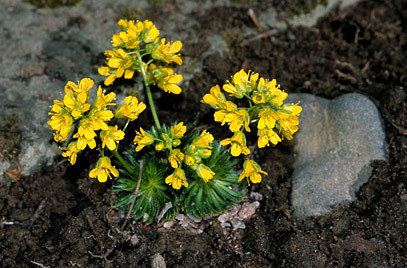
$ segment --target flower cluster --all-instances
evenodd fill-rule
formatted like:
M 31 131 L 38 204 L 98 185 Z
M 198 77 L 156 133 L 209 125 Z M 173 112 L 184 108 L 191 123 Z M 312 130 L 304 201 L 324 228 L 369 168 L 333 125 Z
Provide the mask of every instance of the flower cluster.
M 116 105 L 116 94 L 112 92 L 107 94 L 99 85 L 94 101 L 91 104 L 89 93 L 94 85 L 94 81 L 89 78 L 83 78 L 78 84 L 70 81 L 66 84 L 64 89 L 65 93 L 63 100 L 54 100 L 50 113 L 51 117 L 48 124 L 54 134 L 54 140 L 58 142 L 65 142 L 69 144 L 62 146 L 62 156 L 67 157 L 73 166 L 76 162 L 78 153 L 86 148 L 95 149 L 98 143 L 103 151 L 106 148 L 111 151 L 116 150 L 118 142 L 122 140 L 125 135 L 124 131 L 119 129 L 118 125 L 109 125 L 114 117 L 126 119 L 130 121 L 137 119 L 139 115 L 147 106 L 132 95 L 125 98 L 123 104 L 118 107 L 114 113 L 108 108 Z M 91 170 L 89 175 L 93 178 L 97 177 L 99 181 L 104 182 L 112 176 L 118 177 L 118 171 L 112 166 L 109 158 L 102 156 L 98 162 L 95 169 Z
M 185 144 L 181 144 L 187 129 L 183 122 L 179 123 L 169 127 L 163 126 L 159 132 L 154 127 L 150 131 L 146 131 L 141 128 L 136 133 L 134 140 L 136 146 L 135 151 L 138 152 L 142 150 L 145 146 L 154 146 L 154 149 L 159 152 L 165 152 L 169 164 L 173 169 L 173 173 L 165 178 L 165 182 L 177 190 L 181 188 L 181 186 L 188 187 L 188 181 L 185 175 L 184 169 L 188 168 L 196 172 L 197 175 L 206 182 L 212 179 L 215 173 L 207 166 L 201 162 L 211 156 L 212 152 L 212 148 L 211 144 L 214 139 L 212 135 L 205 130 L 201 132 L 198 136 L 194 137 L 191 142 Z
M 49 126 L 52 131 L 55 141 L 61 143 L 62 156 L 67 157 L 73 166 L 80 152 L 88 148 L 97 151 L 101 156 L 89 173 L 89 177 L 95 178 L 101 183 L 118 176 L 112 185 L 118 196 L 116 206 L 128 211 L 126 218 L 130 215 L 136 219 L 142 219 L 150 223 L 155 220 L 174 218 L 180 212 L 200 217 L 210 214 L 220 213 L 241 201 L 245 195 L 244 184 L 238 183 L 245 179 L 250 183 L 259 183 L 267 173 L 253 160 L 249 158 L 252 152 L 247 143 L 253 138 L 246 135 L 257 127 L 257 146 L 261 148 L 280 142 L 284 139 L 291 140 L 298 127 L 301 109 L 300 105 L 284 103 L 288 95 L 280 89 L 275 80 L 267 80 L 254 73 L 242 70 L 235 74 L 232 79 L 221 87 L 216 84 L 203 98 L 203 102 L 215 109 L 214 120 L 228 126 L 233 135 L 219 142 L 206 130 L 187 130 L 183 122 L 168 125 L 161 125 L 150 86 L 155 85 L 166 93 L 179 94 L 183 91 L 179 85 L 183 79 L 182 75 L 175 73 L 171 66 L 183 64 L 180 52 L 182 45 L 181 41 L 169 42 L 164 38 L 160 38 L 160 32 L 151 21 L 118 20 L 120 31 L 112 36 L 112 49 L 105 51 L 106 61 L 98 70 L 99 74 L 105 77 L 104 84 L 109 87 L 117 79 L 133 79 L 136 73 L 141 74 L 154 126 L 145 130 L 138 127 L 133 142 L 135 146 L 119 152 L 119 143 L 124 140 L 129 122 L 136 120 L 147 107 L 134 96 L 126 96 L 119 106 L 116 102 L 116 94 L 112 92 L 108 93 L 99 86 L 91 98 L 91 92 L 95 82 L 89 78 L 84 78 L 77 83 L 69 81 L 65 86 L 63 100 L 55 100 L 51 108 Z M 239 174 L 236 157 L 245 155 L 243 170 Z
M 245 132 L 251 132 L 250 123 L 257 123 L 257 144 L 260 149 L 271 144 L 275 145 L 283 139 L 289 140 L 293 139 L 293 135 L 298 129 L 301 106 L 294 104 L 285 104 L 284 102 L 288 95 L 287 93 L 281 90 L 275 79 L 270 81 L 261 77 L 257 73 L 247 72 L 242 69 L 231 78 L 233 79 L 222 86 L 224 93 L 218 85 L 211 88 L 210 93 L 203 96 L 203 102 L 209 105 L 217 111 L 214 114 L 214 120 L 221 123 L 223 125 L 227 124 L 234 136 L 221 141 L 221 145 L 230 145 L 231 156 L 249 155 L 250 151 L 246 144 L 246 137 Z M 261 174 L 265 174 L 257 163 L 252 160 L 246 159 L 244 166 L 244 170 L 240 178 L 248 177 L 252 183 L 257 183 L 261 181 Z M 233 98 L 246 100 L 247 105 L 240 107 L 234 102 L 226 98 L 225 93 Z
M 147 82 L 151 85 L 156 85 L 164 91 L 175 94 L 180 94 L 182 90 L 179 86 L 183 78 L 181 74 L 175 74 L 173 69 L 169 67 L 172 64 L 182 65 L 182 60 L 179 54 L 182 47 L 181 41 L 167 42 L 165 38 L 159 38 L 159 31 L 153 23 L 149 20 L 141 21 L 125 20 L 121 19 L 118 24 L 122 31 L 112 36 L 112 43 L 113 49 L 105 51 L 106 61 L 106 66 L 101 66 L 98 70 L 99 74 L 106 77 L 104 82 L 108 87 L 118 78 L 132 79 L 135 72 L 141 73 Z

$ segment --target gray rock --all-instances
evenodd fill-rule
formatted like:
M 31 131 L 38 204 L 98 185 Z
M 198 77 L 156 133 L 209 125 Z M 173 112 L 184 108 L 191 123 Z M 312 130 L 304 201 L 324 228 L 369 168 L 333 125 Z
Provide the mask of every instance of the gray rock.
M 296 144 L 295 148 L 296 154 L 293 177 L 292 206 L 296 217 L 302 219 L 309 216 L 318 216 L 329 212 L 332 205 L 339 204 L 345 205 L 354 200 L 357 190 L 369 179 L 372 169 L 371 164 L 372 160 L 385 160 L 387 155 L 384 129 L 380 115 L 374 103 L 363 95 L 353 93 L 343 95 L 333 100 L 329 100 L 307 94 L 291 94 L 289 101 L 294 102 L 300 101 L 303 108 L 300 118 L 300 131 L 295 135 Z
M 166 268 L 166 264 L 165 260 L 161 254 L 158 253 L 154 255 L 152 259 L 151 266 L 153 268 Z
M 281 18 L 280 15 L 274 7 L 272 6 L 265 10 L 260 13 L 259 18 L 260 23 L 276 29 L 285 30 L 289 25 L 292 27 L 302 26 L 305 27 L 313 27 L 322 19 L 330 14 L 334 10 L 339 7 L 340 9 L 344 9 L 357 4 L 361 0 L 328 0 L 323 3 L 319 3 L 318 1 L 314 1 L 313 6 L 309 6 L 312 2 L 307 5 L 303 5 L 303 11 L 298 14 L 285 18 Z M 310 11 L 307 9 L 311 7 Z

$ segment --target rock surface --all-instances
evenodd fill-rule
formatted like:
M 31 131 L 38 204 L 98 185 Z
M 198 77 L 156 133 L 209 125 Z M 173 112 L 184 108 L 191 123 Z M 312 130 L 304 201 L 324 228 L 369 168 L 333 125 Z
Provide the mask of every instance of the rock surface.
M 290 101 L 295 102 L 300 101 L 303 108 L 300 118 L 300 130 L 295 137 L 297 143 L 295 147 L 296 154 L 293 177 L 292 198 L 292 206 L 296 217 L 300 219 L 310 216 L 318 216 L 329 212 L 332 205 L 339 204 L 345 205 L 354 200 L 359 187 L 368 180 L 372 170 L 371 164 L 372 160 L 385 160 L 387 155 L 384 129 L 382 123 L 381 117 L 374 103 L 363 95 L 354 93 L 342 95 L 333 100 L 329 100 L 307 94 L 294 94 L 290 96 Z

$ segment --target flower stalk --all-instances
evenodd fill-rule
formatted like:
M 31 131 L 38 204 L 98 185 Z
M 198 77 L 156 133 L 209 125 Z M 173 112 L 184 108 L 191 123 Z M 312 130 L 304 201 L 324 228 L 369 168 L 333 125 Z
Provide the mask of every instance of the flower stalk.
M 149 102 L 150 110 L 152 114 L 155 125 L 158 131 L 161 131 L 161 125 L 159 121 L 155 106 L 150 87 L 147 77 L 145 68 L 144 67 L 144 63 L 141 56 L 139 51 L 136 52 L 137 56 L 138 62 L 140 66 L 141 72 L 143 79 L 147 97 Z
M 124 159 L 118 152 L 117 150 L 113 150 L 112 153 L 115 157 L 129 173 L 135 176 L 136 174 L 135 170 L 133 169 L 129 163 L 125 160 Z

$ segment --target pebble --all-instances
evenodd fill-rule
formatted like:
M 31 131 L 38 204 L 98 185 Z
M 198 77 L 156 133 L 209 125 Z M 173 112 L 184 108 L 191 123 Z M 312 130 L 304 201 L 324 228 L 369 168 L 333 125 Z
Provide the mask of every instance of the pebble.
M 132 235 L 130 239 L 130 243 L 134 246 L 136 246 L 140 241 L 140 240 L 136 234 L 135 234 L 133 235 Z
M 332 100 L 325 99 L 308 94 L 294 94 L 290 95 L 289 101 L 295 103 L 300 101 L 303 108 L 300 118 L 300 129 L 294 138 L 296 142 L 294 170 L 292 177 L 292 203 L 293 213 L 296 218 L 301 219 L 311 216 L 318 216 L 331 212 L 331 206 L 338 204 L 346 205 L 355 199 L 360 186 L 367 182 L 372 172 L 371 161 L 376 160 L 385 160 L 387 155 L 384 129 L 379 111 L 373 102 L 364 95 L 353 93 L 340 96 Z
M 175 222 L 173 221 L 168 221 L 164 223 L 163 226 L 164 228 L 169 229 L 174 226 Z
M 250 195 L 250 199 L 254 200 L 255 201 L 261 201 L 263 199 L 263 195 L 257 192 L 251 192 Z
M 256 210 L 256 204 L 252 203 L 247 203 L 243 205 L 242 206 L 242 207 L 238 213 L 238 217 L 242 220 L 245 220 L 250 218 L 255 214 Z
M 241 229 L 245 229 L 245 227 L 246 227 L 244 222 L 240 220 L 236 219 L 232 219 L 231 222 L 232 225 L 234 230 Z
M 166 264 L 165 260 L 161 254 L 158 253 L 154 255 L 152 259 L 151 266 L 153 268 L 166 268 Z

